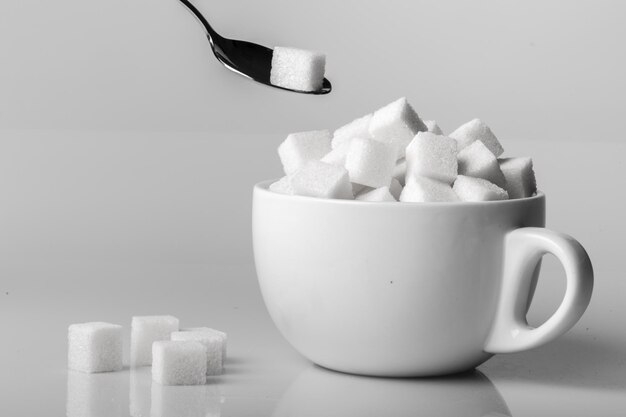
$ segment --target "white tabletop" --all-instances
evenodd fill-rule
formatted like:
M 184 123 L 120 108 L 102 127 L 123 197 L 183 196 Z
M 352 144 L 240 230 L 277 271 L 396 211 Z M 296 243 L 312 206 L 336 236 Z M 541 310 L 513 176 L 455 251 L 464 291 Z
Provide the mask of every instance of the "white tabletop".
M 533 155 L 540 187 L 548 195 L 548 226 L 576 236 L 589 251 L 597 276 L 591 305 L 577 326 L 559 340 L 529 352 L 496 356 L 469 374 L 437 379 L 381 379 L 351 376 L 321 369 L 299 356 L 277 332 L 265 309 L 256 280 L 250 240 L 251 186 L 257 181 L 280 175 L 279 164 L 273 152 L 282 135 L 248 135 L 193 133 L 121 133 L 8 131 L 3 134 L 0 156 L 2 199 L 0 222 L 0 327 L 3 335 L 0 347 L 0 416 L 64 415 L 74 416 L 181 415 L 263 416 L 462 415 L 555 416 L 622 415 L 626 407 L 626 335 L 623 324 L 626 313 L 622 258 L 625 203 L 620 193 L 626 145 L 610 141 L 599 142 L 595 148 L 576 142 L 504 141 L 509 155 Z M 125 357 L 128 364 L 129 327 L 131 315 L 172 314 L 180 318 L 182 326 L 210 326 L 229 333 L 229 350 L 225 373 L 201 387 L 163 387 L 151 383 L 149 368 L 105 374 L 88 375 L 66 371 L 66 333 L 68 324 L 87 321 L 107 321 L 125 325 Z M 564 276 L 556 261 L 546 257 L 535 300 L 528 318 L 537 325 L 553 311 L 563 294 Z M 212 153 L 216 139 L 222 143 L 219 156 Z

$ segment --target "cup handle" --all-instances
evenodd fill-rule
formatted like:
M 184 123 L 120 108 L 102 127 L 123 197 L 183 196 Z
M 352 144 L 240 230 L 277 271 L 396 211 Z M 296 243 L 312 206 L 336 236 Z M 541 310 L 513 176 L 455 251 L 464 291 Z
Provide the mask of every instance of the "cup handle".
M 584 248 L 573 237 L 544 228 L 527 227 L 517 229 L 508 233 L 505 240 L 504 269 L 496 315 L 484 349 L 488 353 L 508 353 L 531 349 L 554 340 L 568 330 L 578 321 L 589 304 L 593 286 L 593 270 L 591 262 Z M 526 316 L 534 271 L 542 256 L 547 253 L 555 255 L 563 265 L 566 275 L 566 289 L 564 298 L 557 310 L 546 322 L 536 328 L 529 327 Z

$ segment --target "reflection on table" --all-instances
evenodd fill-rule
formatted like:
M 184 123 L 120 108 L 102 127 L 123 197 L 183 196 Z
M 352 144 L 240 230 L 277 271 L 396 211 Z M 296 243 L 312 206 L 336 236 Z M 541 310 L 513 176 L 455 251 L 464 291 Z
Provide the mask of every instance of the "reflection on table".
M 301 373 L 288 389 L 275 410 L 273 417 L 296 417 L 307 416 L 342 417 L 372 415 L 383 416 L 462 416 L 466 417 L 499 416 L 512 416 L 504 400 L 491 381 L 484 375 L 477 371 L 455 376 L 436 378 L 408 379 L 377 378 L 351 375 L 334 372 L 316 366 L 312 366 Z

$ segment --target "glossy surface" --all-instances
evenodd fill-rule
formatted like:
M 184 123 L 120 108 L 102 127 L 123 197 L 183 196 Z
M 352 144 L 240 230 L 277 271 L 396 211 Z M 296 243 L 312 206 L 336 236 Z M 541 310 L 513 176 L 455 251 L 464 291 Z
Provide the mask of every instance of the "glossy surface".
M 483 410 L 517 417 L 558 416 L 623 416 L 626 405 L 626 333 L 623 326 L 626 311 L 622 248 L 626 200 L 603 180 L 609 178 L 622 179 L 626 143 L 597 140 L 602 152 L 590 152 L 590 145 L 564 137 L 562 142 L 509 140 L 506 145 L 509 155 L 533 155 L 541 188 L 547 195 L 547 227 L 577 236 L 593 258 L 596 280 L 591 304 L 579 322 L 564 337 L 527 352 L 497 355 L 478 367 L 495 391 L 480 383 L 473 395 L 462 397 L 455 378 L 431 387 L 428 380 L 366 378 L 367 383 L 350 382 L 352 377 L 327 371 L 329 376 L 310 376 L 320 370 L 296 352 L 280 335 L 263 304 L 252 259 L 251 232 L 251 188 L 259 179 L 277 177 L 280 169 L 274 148 L 285 138 L 278 134 L 253 135 L 207 132 L 95 132 L 3 131 L 0 140 L 0 188 L 2 192 L 0 231 L 0 416 L 65 416 L 69 397 L 93 404 L 86 416 L 129 417 L 131 402 L 141 410 L 173 410 L 172 417 L 180 417 L 179 407 L 212 411 L 217 404 L 223 417 L 267 417 L 288 411 L 295 417 L 326 414 L 364 417 L 362 403 L 375 411 L 390 409 L 397 416 L 429 416 L 447 406 L 458 416 L 470 415 L 466 410 Z M 124 325 L 125 365 L 128 361 L 130 316 L 173 313 L 187 327 L 206 325 L 229 332 L 229 354 L 225 373 L 207 386 L 170 396 L 152 387 L 149 368 L 94 376 L 69 395 L 65 332 L 69 323 L 102 320 Z M 546 256 L 528 320 L 537 326 L 550 316 L 563 298 L 565 284 L 563 268 L 552 256 Z M 416 403 L 422 388 L 431 392 L 430 401 Z
M 243 76 L 263 84 L 290 91 L 307 94 L 327 94 L 331 92 L 332 88 L 330 81 L 325 78 L 323 79 L 321 90 L 309 91 L 295 90 L 272 84 L 270 80 L 271 67 L 273 50 L 267 47 L 246 41 L 236 40 L 223 37 L 214 30 L 206 19 L 193 3 L 188 0 L 179 0 L 196 18 L 204 28 L 215 56 L 226 68 Z

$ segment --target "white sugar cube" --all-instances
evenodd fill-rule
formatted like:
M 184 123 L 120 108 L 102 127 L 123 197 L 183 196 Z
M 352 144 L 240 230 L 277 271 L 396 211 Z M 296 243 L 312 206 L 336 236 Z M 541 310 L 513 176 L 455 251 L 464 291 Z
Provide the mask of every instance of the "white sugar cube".
M 443 131 L 441 129 L 438 125 L 436 121 L 432 120 L 424 120 L 423 122 L 426 127 L 427 127 L 427 131 L 438 135 L 443 135 Z
M 195 341 L 155 341 L 152 346 L 152 354 L 153 358 L 152 369 L 152 376 L 153 380 L 163 385 L 201 385 L 206 383 L 207 348 L 202 343 Z
M 312 51 L 288 47 L 275 47 L 273 51 L 271 64 L 270 79 L 271 84 L 285 88 L 303 91 L 317 91 L 322 88 L 325 70 L 325 55 L 321 53 Z
M 508 199 L 508 195 L 507 191 L 484 179 L 459 175 L 454 183 L 453 190 L 462 201 L 479 201 L 502 200 Z
M 165 316 L 133 316 L 131 326 L 131 342 L 130 357 L 131 367 L 142 366 L 146 366 L 152 364 L 152 345 L 154 341 L 169 340 L 172 332 L 179 330 L 179 321 L 176 317 L 164 315 Z
M 403 97 L 381 108 L 374 113 L 370 122 L 369 129 L 372 136 L 377 140 L 384 143 L 392 144 L 397 147 L 398 158 L 404 157 L 405 152 L 405 148 L 419 131 L 425 131 L 428 129 L 421 120 L 418 115 L 404 97 Z
M 331 138 L 329 130 L 312 131 L 300 132 L 289 134 L 279 147 L 278 152 L 285 174 L 290 175 L 294 173 L 308 162 L 314 160 L 319 160 L 325 155 L 331 151 Z
M 458 201 L 459 199 L 452 189 L 452 187 L 447 183 L 435 180 L 422 176 L 412 176 L 407 182 L 407 183 L 403 189 L 399 200 L 402 202 L 449 202 Z
M 152 384 L 150 393 L 151 403 L 149 414 L 142 417 L 220 417 L 221 413 L 221 405 L 224 398 L 220 394 L 219 384 L 214 384 L 187 386 L 166 386 L 159 384 Z
M 227 357 L 227 342 L 228 340 L 227 333 L 219 330 L 207 327 L 192 327 L 188 328 L 181 329 L 181 331 L 186 331 L 207 332 L 219 336 L 222 340 L 222 358 L 224 362 Z
M 402 191 L 403 187 L 397 178 L 392 178 L 389 188 L 390 192 L 395 199 L 398 200 Z
M 308 196 L 324 198 L 353 199 L 352 188 L 346 168 L 318 161 L 311 161 L 291 177 L 291 184 L 296 195 Z
M 122 326 L 103 322 L 90 322 L 86 323 L 73 324 L 68 327 L 68 368 L 74 370 L 89 373 L 117 371 L 122 370 Z
M 203 344 L 207 348 L 206 362 L 207 360 L 206 367 L 207 375 L 221 375 L 223 372 L 223 344 L 224 339 L 220 335 L 205 331 L 180 331 L 171 333 L 171 340 L 176 341 L 196 341 Z
M 401 158 L 403 159 L 398 160 L 394 169 L 393 173 L 393 177 L 397 179 L 401 185 L 404 185 L 405 183 L 407 167 L 406 158 Z
M 279 180 L 273 183 L 269 186 L 269 190 L 277 193 L 291 195 L 293 194 L 293 189 L 290 182 L 289 178 L 285 176 L 286 177 L 283 177 Z
M 480 140 L 476 140 L 468 146 L 461 150 L 458 154 L 458 173 L 462 175 L 486 179 L 491 182 L 502 188 L 506 187 L 506 181 L 495 156 Z
M 337 147 L 333 149 L 320 160 L 327 163 L 344 167 L 346 159 L 350 146 L 350 142 L 346 142 Z
M 370 202 L 395 202 L 396 200 L 389 190 L 389 187 L 384 186 L 386 187 L 382 187 L 369 190 L 366 190 L 355 197 L 356 200 Z
M 409 177 L 424 176 L 451 184 L 455 179 L 457 175 L 457 144 L 455 140 L 446 136 L 438 135 L 428 132 L 419 132 L 406 148 L 407 172 L 406 184 Z
M 388 186 L 391 180 L 397 157 L 397 148 L 392 144 L 380 142 L 376 140 L 363 138 L 354 138 L 351 142 L 347 157 L 345 166 L 349 173 L 351 183 L 352 182 L 376 188 Z
M 475 141 L 479 140 L 497 157 L 501 155 L 504 151 L 502 146 L 489 127 L 479 119 L 474 119 L 457 128 L 457 129 L 448 136 L 455 139 L 458 141 L 458 147 L 459 151 L 468 146 Z
M 506 158 L 499 160 L 499 164 L 504 176 L 506 179 L 506 188 L 510 198 L 512 199 L 530 197 L 536 192 L 536 181 L 533 166 L 532 159 L 527 157 L 519 157 L 517 158 Z
M 332 143 L 333 150 L 334 149 L 350 142 L 350 140 L 356 137 L 368 138 L 372 138 L 369 132 L 369 125 L 373 115 L 372 114 L 368 114 L 349 123 L 335 130 L 333 134 Z
M 125 409 L 126 389 L 125 384 L 119 382 L 123 379 L 119 373 L 86 373 L 69 370 L 67 374 L 67 391 L 65 417 L 96 417 L 123 416 L 128 414 Z M 6 411 L 1 414 L 6 417 L 10 417 L 22 415 L 32 416 L 37 414 L 15 410 L 11 413 Z M 3 391 L 3 409 L 7 410 L 6 405 L 9 393 Z M 50 413 L 44 411 L 42 415 L 61 415 L 50 410 Z M 59 387 L 46 387 L 48 392 Z M 41 401 L 41 398 L 34 398 L 28 401 Z M 6 380 L 10 376 L 5 373 L 3 376 Z

